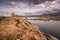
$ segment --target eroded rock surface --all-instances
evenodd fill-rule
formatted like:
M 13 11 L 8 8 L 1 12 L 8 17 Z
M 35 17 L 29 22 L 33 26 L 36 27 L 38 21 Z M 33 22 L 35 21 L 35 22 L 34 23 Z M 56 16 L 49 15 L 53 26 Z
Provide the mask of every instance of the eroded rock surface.
M 41 32 L 35 27 L 33 26 L 35 25 L 33 25 L 27 21 L 26 20 L 26 19 L 21 18 L 14 14 L 12 14 L 12 16 L 8 18 L 6 18 L 2 21 L 0 21 L 0 40 L 55 40 L 55 38 L 47 34 Z

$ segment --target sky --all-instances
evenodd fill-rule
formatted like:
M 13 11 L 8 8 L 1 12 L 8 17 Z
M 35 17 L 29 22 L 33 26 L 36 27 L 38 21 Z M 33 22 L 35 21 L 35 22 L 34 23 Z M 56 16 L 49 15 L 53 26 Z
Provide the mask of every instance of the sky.
M 60 8 L 59 5 L 60 7 L 59 3 L 60 5 L 60 0 L 0 0 L 0 16 L 8 16 L 12 14 L 13 13 L 17 14 L 18 15 L 24 15 L 22 16 L 31 15 L 38 15 L 47 14 L 60 12 Z

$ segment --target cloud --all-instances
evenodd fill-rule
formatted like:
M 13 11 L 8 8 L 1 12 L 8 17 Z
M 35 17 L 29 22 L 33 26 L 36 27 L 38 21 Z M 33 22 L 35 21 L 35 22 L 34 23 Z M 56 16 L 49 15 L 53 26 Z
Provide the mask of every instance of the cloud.
M 36 5 L 37 4 L 43 3 L 47 1 L 51 1 L 50 2 L 55 0 L 28 0 L 29 3 L 32 3 Z
M 39 4 L 44 2 L 47 1 L 55 1 L 53 0 L 0 0 L 0 2 L 7 2 L 11 1 L 20 2 L 25 2 L 31 4 L 31 3 L 35 4 Z
M 9 0 L 7 0 L 0 0 L 0 2 L 5 2 Z
M 4 15 L 10 15 L 11 13 L 13 13 L 13 12 L 19 15 L 27 15 L 28 14 L 28 15 L 41 15 L 41 14 L 44 14 L 49 12 L 50 13 L 50 12 L 57 12 L 57 10 L 54 9 L 60 9 L 59 3 L 60 4 L 59 0 L 53 1 L 52 0 L 51 1 L 49 0 L 48 1 L 46 0 L 46 1 L 44 1 L 43 3 L 40 4 L 40 3 L 38 5 L 34 5 L 33 2 L 31 2 L 31 4 L 29 5 L 28 3 L 25 3 L 25 2 L 8 1 L 10 2 L 0 3 L 0 15 L 2 15 L 2 13 L 4 13 Z M 27 0 L 27 1 L 30 1 L 30 0 Z M 42 0 L 40 0 L 41 2 Z M 49 11 L 47 12 L 47 11 Z M 26 14 L 26 13 L 28 13 Z M 32 0 L 31 1 L 32 1 Z

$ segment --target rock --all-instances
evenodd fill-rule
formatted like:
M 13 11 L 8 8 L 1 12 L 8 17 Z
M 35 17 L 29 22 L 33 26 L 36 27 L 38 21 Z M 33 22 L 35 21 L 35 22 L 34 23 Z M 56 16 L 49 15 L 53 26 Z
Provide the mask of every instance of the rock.
M 37 29 L 34 25 L 30 23 L 25 19 L 21 18 L 14 14 L 12 14 L 12 16 L 3 20 L 4 21 L 0 21 L 0 40 L 58 40 L 53 37 L 53 36 L 43 33 Z

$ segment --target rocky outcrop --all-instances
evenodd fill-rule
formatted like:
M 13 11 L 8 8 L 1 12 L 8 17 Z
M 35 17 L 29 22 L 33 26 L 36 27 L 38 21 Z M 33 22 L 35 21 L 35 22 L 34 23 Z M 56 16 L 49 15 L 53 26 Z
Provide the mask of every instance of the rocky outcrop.
M 14 14 L 12 14 L 12 16 L 8 18 L 3 19 L 5 20 L 0 21 L 0 40 L 55 40 L 55 38 L 47 34 L 41 32 L 35 27 L 33 26 L 35 25 L 33 25 L 27 21 L 26 20 L 26 19 L 21 18 Z

